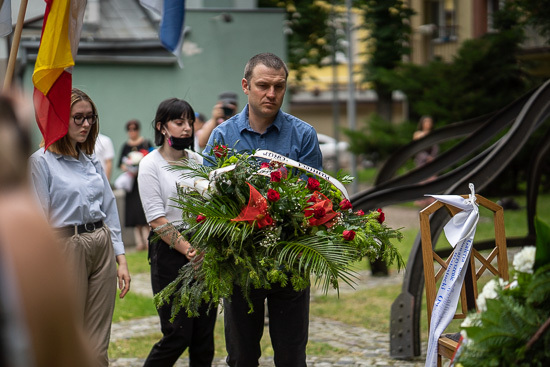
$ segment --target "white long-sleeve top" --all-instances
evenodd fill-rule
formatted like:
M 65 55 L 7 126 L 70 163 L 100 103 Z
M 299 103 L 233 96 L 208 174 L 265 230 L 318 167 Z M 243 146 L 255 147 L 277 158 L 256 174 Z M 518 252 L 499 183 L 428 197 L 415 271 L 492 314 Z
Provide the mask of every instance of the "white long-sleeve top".
M 181 210 L 175 207 L 175 203 L 172 199 L 177 197 L 177 184 L 189 180 L 189 184 L 193 187 L 193 183 L 191 179 L 185 179 L 181 177 L 181 171 L 174 171 L 169 169 L 170 163 L 164 159 L 158 149 L 149 153 L 140 161 L 138 175 L 138 183 L 140 196 L 147 222 L 150 222 L 161 217 L 166 217 L 169 222 L 178 222 L 182 220 Z M 187 150 L 190 158 L 202 164 L 202 157 L 198 154 Z

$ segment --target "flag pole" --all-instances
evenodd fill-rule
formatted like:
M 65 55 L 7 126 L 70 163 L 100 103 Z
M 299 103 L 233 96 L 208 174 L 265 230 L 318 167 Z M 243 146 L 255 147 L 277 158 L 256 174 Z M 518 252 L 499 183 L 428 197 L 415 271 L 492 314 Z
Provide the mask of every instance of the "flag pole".
M 11 87 L 17 56 L 17 54 L 20 42 L 22 30 L 23 27 L 28 0 L 21 0 L 17 22 L 13 37 L 5 78 L 4 80 L 3 91 L 7 91 Z

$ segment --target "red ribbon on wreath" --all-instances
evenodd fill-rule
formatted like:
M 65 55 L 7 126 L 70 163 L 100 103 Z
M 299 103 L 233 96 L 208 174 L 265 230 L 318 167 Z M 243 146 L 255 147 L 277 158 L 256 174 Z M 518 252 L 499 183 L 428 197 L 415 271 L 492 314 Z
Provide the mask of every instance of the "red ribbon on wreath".
M 313 226 L 324 224 L 329 228 L 334 224 L 332 223 L 326 223 L 334 218 L 337 214 L 333 209 L 332 201 L 323 194 L 318 191 L 315 191 L 310 199 L 308 199 L 308 202 L 312 202 L 313 204 L 305 210 L 305 217 L 313 216 L 307 220 L 309 220 L 309 224 Z
M 268 204 L 266 198 L 261 195 L 254 187 L 247 182 L 250 189 L 250 193 L 248 205 L 242 209 L 241 213 L 235 218 L 231 219 L 231 221 L 246 221 L 252 225 L 255 221 L 258 228 L 260 228 L 271 225 L 273 224 L 273 220 L 268 212 Z

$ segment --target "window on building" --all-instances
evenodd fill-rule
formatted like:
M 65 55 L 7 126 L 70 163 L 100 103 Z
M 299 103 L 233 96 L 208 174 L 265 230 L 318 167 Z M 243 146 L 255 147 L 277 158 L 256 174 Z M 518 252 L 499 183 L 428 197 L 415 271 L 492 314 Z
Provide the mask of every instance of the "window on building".
M 437 28 L 432 37 L 442 42 L 447 42 L 456 40 L 458 35 L 457 14 L 457 0 L 429 0 L 424 3 L 425 7 L 425 11 L 424 13 L 426 17 L 425 24 L 433 24 L 437 26 Z
M 500 9 L 500 6 L 501 0 L 488 0 L 487 3 L 488 24 L 488 31 L 493 31 L 495 30 L 493 24 L 493 17 L 494 13 Z

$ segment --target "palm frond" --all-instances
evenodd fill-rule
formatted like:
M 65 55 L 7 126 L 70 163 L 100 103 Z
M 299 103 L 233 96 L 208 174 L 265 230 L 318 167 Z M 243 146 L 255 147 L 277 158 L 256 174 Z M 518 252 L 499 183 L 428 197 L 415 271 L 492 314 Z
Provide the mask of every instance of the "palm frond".
M 331 285 L 338 290 L 338 280 L 342 280 L 347 284 L 353 287 L 355 283 L 353 279 L 357 279 L 353 272 L 349 267 L 350 263 L 355 259 L 357 251 L 354 247 L 342 244 L 336 244 L 329 242 L 325 238 L 318 236 L 305 237 L 291 241 L 281 243 L 282 247 L 278 256 L 278 262 L 286 265 L 292 268 L 296 266 L 300 273 L 310 273 L 316 275 L 315 284 L 322 283 L 322 290 L 327 293 Z
M 208 179 L 208 175 L 213 168 L 208 166 L 203 165 L 191 159 L 183 159 L 177 162 L 173 162 L 170 166 L 166 167 L 169 171 L 173 171 L 180 172 L 182 178 L 189 179 L 193 179 L 198 177 Z

